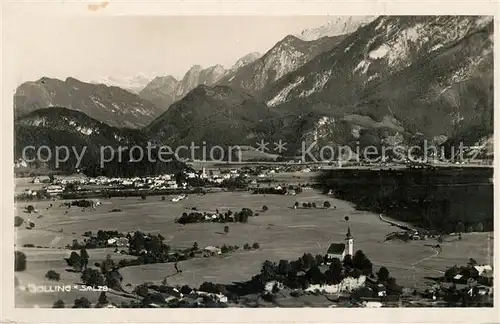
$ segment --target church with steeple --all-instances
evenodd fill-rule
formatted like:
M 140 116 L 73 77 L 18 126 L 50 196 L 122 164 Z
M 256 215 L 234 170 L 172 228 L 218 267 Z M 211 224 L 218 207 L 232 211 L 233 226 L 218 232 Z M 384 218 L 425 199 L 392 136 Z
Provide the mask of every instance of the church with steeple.
M 353 245 L 354 241 L 353 237 L 351 233 L 350 227 L 348 227 L 345 239 L 344 238 L 344 243 L 332 243 L 329 247 L 327 251 L 326 258 L 327 263 L 333 259 L 336 258 L 340 259 L 341 262 L 347 254 L 353 256 L 354 252 L 354 247 Z

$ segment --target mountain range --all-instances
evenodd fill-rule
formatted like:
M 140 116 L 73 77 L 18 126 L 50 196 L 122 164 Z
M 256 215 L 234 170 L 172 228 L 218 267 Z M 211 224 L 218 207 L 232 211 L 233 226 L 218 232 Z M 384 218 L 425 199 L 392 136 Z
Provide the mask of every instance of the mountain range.
M 372 142 L 380 142 L 387 136 L 408 138 L 418 133 L 429 139 L 437 137 L 449 139 L 473 128 L 481 129 L 468 136 L 472 142 L 492 133 L 493 111 L 493 17 L 441 16 L 402 16 L 379 17 L 348 36 L 342 43 L 331 51 L 325 52 L 267 88 L 262 98 L 270 106 L 303 119 L 308 118 L 311 133 L 337 131 L 337 127 L 344 128 L 348 126 L 342 136 L 332 140 L 344 142 L 358 141 L 363 134 Z M 324 123 L 325 118 L 332 122 Z
M 248 54 L 237 60 L 235 64 L 230 69 L 226 69 L 221 65 L 215 65 L 208 68 L 204 69 L 199 65 L 195 65 L 190 68 L 181 80 L 177 80 L 172 76 L 156 77 L 142 89 L 139 93 L 141 97 L 150 101 L 160 108 L 164 110 L 168 109 L 170 105 L 176 101 L 181 99 L 190 91 L 199 85 L 204 85 L 211 86 L 217 84 L 224 76 L 234 73 L 244 66 L 251 63 L 259 58 L 262 54 L 255 52 Z
M 305 41 L 310 41 L 319 39 L 323 37 L 329 37 L 349 34 L 355 31 L 359 28 L 371 22 L 377 18 L 377 16 L 341 16 L 333 19 L 326 24 L 318 27 L 304 30 L 300 33 L 293 36 Z
M 132 76 L 124 77 L 117 77 L 109 76 L 91 80 L 85 82 L 96 84 L 106 84 L 104 85 L 119 87 L 131 92 L 135 93 L 139 93 L 149 82 L 157 76 L 157 74 L 151 75 L 140 73 Z
M 143 99 L 137 95 L 121 88 L 107 85 L 86 83 L 70 77 L 64 81 L 45 77 L 33 82 L 25 82 L 18 87 L 14 96 L 14 108 L 15 116 L 22 116 L 41 108 L 56 107 L 62 107 L 83 112 L 89 116 L 113 126 L 122 127 L 139 128 L 146 125 L 163 112 L 149 101 Z
M 205 69 L 198 65 L 193 66 L 180 81 L 171 76 L 155 77 L 138 95 L 119 88 L 84 83 L 72 78 L 63 81 L 46 78 L 21 85 L 15 94 L 16 124 L 26 134 L 52 119 L 62 121 L 46 107 L 59 106 L 78 111 L 115 128 L 101 130 L 109 135 L 89 141 L 113 142 L 118 127 L 141 128 L 135 132 L 124 131 L 131 142 L 147 138 L 159 144 L 182 145 L 205 142 L 209 145 L 253 145 L 262 139 L 269 141 L 285 140 L 288 144 L 286 154 L 296 155 L 302 142 L 325 144 L 406 146 L 426 140 L 447 147 L 462 140 L 467 145 L 482 143 L 492 151 L 493 120 L 493 17 L 465 16 L 381 16 L 331 23 L 332 27 L 302 33 L 302 38 L 290 35 L 281 40 L 263 55 L 252 53 L 241 59 L 229 70 L 219 64 Z M 67 132 L 77 133 L 77 137 L 90 136 L 88 128 L 75 122 Z

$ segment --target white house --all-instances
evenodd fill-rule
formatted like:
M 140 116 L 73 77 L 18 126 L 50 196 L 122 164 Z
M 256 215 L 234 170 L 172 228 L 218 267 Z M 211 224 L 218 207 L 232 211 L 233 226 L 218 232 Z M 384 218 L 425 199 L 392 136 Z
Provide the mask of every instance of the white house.
M 178 188 L 177 182 L 172 180 L 167 181 L 165 184 L 169 187 L 167 188 L 176 189 Z
M 28 165 L 28 164 L 25 160 L 21 159 L 19 159 L 19 160 L 15 162 L 15 167 L 18 168 L 27 167 Z
M 190 172 L 188 173 L 186 173 L 186 177 L 189 178 L 195 178 L 197 177 L 196 173 Z
M 212 255 L 213 254 L 221 254 L 221 249 L 213 246 L 208 246 L 204 248 L 203 251 Z
M 348 227 L 348 228 L 344 242 L 345 243 L 332 243 L 328 249 L 327 252 L 327 262 L 335 258 L 337 258 L 341 260 L 342 261 L 346 255 L 353 255 L 353 249 L 354 251 L 353 242 L 353 237 L 351 234 L 350 227 Z
M 56 195 L 63 192 L 63 187 L 58 185 L 52 185 L 47 188 L 47 193 L 50 195 Z
M 128 239 L 124 237 L 114 237 L 109 239 L 108 238 L 108 242 L 107 240 L 108 245 L 115 245 L 118 247 L 125 247 L 129 245 Z
M 167 181 L 171 180 L 172 176 L 169 174 L 164 174 L 166 175 L 162 175 L 161 178 L 162 179 Z
M 473 267 L 478 271 L 478 275 L 483 275 L 483 274 L 488 272 L 492 272 L 493 269 L 492 268 L 490 265 L 477 265 Z
M 380 284 L 378 284 L 375 288 L 376 293 L 377 291 L 377 296 L 380 297 L 385 297 L 386 295 L 386 289 L 384 285 Z

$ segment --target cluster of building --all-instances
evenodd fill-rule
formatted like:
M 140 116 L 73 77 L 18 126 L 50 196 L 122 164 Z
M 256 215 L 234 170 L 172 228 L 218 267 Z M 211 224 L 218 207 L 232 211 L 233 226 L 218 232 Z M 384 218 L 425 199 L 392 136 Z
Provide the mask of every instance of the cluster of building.
M 173 303 L 181 303 L 189 307 L 203 307 L 207 302 L 207 298 L 214 302 L 221 303 L 228 303 L 228 297 L 222 294 L 210 293 L 193 289 L 189 292 L 184 293 L 180 291 L 180 289 L 174 287 L 164 286 L 160 292 L 154 294 L 156 298 L 153 302 L 148 303 L 147 307 L 154 308 L 160 308 Z

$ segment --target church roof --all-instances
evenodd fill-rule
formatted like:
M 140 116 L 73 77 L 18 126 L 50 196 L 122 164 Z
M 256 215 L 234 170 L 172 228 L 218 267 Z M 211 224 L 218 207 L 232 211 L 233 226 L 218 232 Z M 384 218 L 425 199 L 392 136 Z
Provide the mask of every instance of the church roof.
M 344 252 L 345 248 L 345 244 L 343 243 L 332 243 L 328 249 L 327 252 L 329 254 L 341 254 Z

